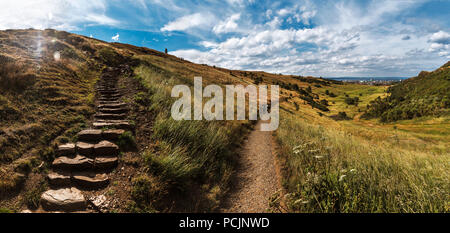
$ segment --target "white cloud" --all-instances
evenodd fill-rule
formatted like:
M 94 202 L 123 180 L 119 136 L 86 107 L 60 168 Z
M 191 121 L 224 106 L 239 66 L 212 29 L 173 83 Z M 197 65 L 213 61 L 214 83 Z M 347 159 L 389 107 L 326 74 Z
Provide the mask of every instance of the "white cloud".
M 200 51 L 195 49 L 174 51 L 173 54 L 200 63 L 205 63 L 233 69 L 262 70 L 272 72 L 324 76 L 362 75 L 367 76 L 400 75 L 415 75 L 419 71 L 425 69 L 431 69 L 442 62 L 442 59 L 449 56 L 449 36 L 447 32 L 441 31 L 431 34 L 410 21 L 393 19 L 419 5 L 423 1 L 371 1 L 365 8 L 355 4 L 351 1 L 340 2 L 333 8 L 331 4 L 325 9 L 318 7 L 311 2 L 306 0 L 298 5 L 281 9 L 273 8 L 264 12 L 263 21 L 258 24 L 251 22 L 247 26 L 240 25 L 244 22 L 242 13 L 238 24 L 231 27 L 235 31 L 241 31 L 245 28 L 247 32 L 219 41 L 210 38 L 200 43 L 207 51 Z M 216 24 L 214 32 L 226 31 L 224 26 L 231 18 L 227 19 Z M 307 25 L 313 23 L 313 28 L 297 28 L 295 22 Z M 287 28 L 283 22 L 287 22 L 291 26 Z
M 432 34 L 430 37 L 429 42 L 431 42 L 430 46 L 428 51 L 431 52 L 436 53 L 441 57 L 446 57 L 448 60 L 450 57 L 450 34 L 442 30 Z
M 117 42 L 118 40 L 119 42 L 119 38 L 120 36 L 118 32 L 116 35 L 111 38 L 112 40 Z
M 285 8 L 283 9 L 278 10 L 277 14 L 281 16 L 285 16 L 291 13 L 292 12 L 288 9 Z
M 214 21 L 214 17 L 212 14 L 206 13 L 194 13 L 196 14 L 187 15 L 179 18 L 174 21 L 170 22 L 164 26 L 161 30 L 162 31 L 184 31 L 188 29 L 199 27 L 207 27 L 211 26 L 213 21 Z
M 430 37 L 430 41 L 435 43 L 442 44 L 450 44 L 450 34 L 441 30 L 441 31 L 435 33 Z
M 226 33 L 236 31 L 237 28 L 238 30 L 238 26 L 237 22 L 240 18 L 241 15 L 238 13 L 239 14 L 234 14 L 232 15 L 224 21 L 218 22 L 220 23 L 213 27 L 213 32 L 217 34 Z
M 32 1 L 22 0 L 18 0 L 12 1 L 2 0 L 0 10 L 0 29 L 34 28 L 38 29 L 53 28 L 63 30 L 79 30 L 78 25 L 85 24 L 97 25 L 97 24 L 114 26 L 119 24 L 119 22 L 105 15 L 106 9 L 106 2 L 103 0 L 81 0 L 77 1 L 61 0 L 36 0 Z

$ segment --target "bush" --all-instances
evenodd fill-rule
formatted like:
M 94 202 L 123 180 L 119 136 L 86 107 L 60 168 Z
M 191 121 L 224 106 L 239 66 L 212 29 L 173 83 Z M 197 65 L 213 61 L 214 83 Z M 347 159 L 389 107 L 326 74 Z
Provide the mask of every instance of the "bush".
M 348 105 L 358 105 L 359 99 L 358 97 L 350 98 L 352 97 L 348 97 L 346 98 L 345 99 L 345 103 Z
M 142 175 L 137 177 L 132 180 L 132 185 L 131 196 L 134 202 L 131 208 L 131 212 L 156 212 L 153 206 L 153 204 L 159 200 L 167 194 L 167 193 L 162 187 L 160 183 L 156 180 L 146 175 Z
M 120 135 L 117 141 L 117 145 L 122 149 L 120 150 L 131 150 L 136 148 L 136 144 L 135 139 L 133 135 L 130 131 L 125 131 L 124 133 Z

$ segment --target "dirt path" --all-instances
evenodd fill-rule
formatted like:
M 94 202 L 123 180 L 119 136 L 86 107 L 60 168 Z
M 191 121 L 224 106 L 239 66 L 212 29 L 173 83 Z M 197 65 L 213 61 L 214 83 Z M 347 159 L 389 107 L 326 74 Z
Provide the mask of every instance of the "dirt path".
M 252 213 L 267 212 L 269 207 L 269 198 L 280 189 L 280 182 L 279 175 L 275 159 L 274 142 L 272 137 L 272 132 L 260 132 L 261 120 L 250 134 L 241 151 L 239 163 L 230 191 L 229 197 L 225 201 L 221 212 L 244 213 Z

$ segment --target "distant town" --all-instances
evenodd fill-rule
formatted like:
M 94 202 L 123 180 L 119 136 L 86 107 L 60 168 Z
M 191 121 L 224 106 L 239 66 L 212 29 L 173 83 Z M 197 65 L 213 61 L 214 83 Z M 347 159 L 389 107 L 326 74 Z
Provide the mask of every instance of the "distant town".
M 405 77 L 372 77 L 374 78 L 366 77 L 329 77 L 325 79 L 328 79 L 340 81 L 364 85 L 370 85 L 379 86 L 390 85 L 401 82 L 409 78 Z

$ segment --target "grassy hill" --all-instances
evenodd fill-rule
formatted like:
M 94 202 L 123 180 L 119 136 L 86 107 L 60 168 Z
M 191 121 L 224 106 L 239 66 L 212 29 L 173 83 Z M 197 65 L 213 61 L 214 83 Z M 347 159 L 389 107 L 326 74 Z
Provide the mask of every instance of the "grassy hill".
M 254 122 L 244 121 L 173 121 L 170 116 L 170 107 L 175 99 L 170 97 L 172 86 L 184 83 L 192 87 L 194 76 L 202 76 L 204 85 L 212 83 L 223 86 L 229 84 L 280 84 L 280 129 L 273 134 L 280 147 L 278 157 L 283 167 L 283 187 L 289 212 L 434 212 L 448 210 L 448 156 L 450 145 L 449 120 L 445 117 L 380 124 L 375 120 L 359 118 L 365 112 L 371 112 L 374 100 L 387 98 L 386 88 L 344 83 L 317 78 L 252 71 L 232 70 L 190 62 L 155 50 L 124 44 L 106 42 L 57 30 L 7 30 L 0 33 L 0 211 L 18 211 L 35 206 L 47 184 L 45 177 L 53 158 L 56 144 L 74 140 L 78 131 L 87 128 L 92 121 L 95 110 L 96 95 L 94 85 L 103 70 L 109 66 L 128 65 L 133 73 L 120 75 L 119 87 L 125 90 L 124 100 L 130 107 L 129 119 L 137 130 L 123 142 L 136 145 L 121 154 L 117 171 L 111 177 L 111 184 L 101 192 L 115 203 L 109 212 L 205 212 L 217 210 L 228 190 L 238 157 L 237 151 Z M 441 86 L 424 82 L 429 88 L 448 95 Z M 448 68 L 444 67 L 429 77 L 448 75 Z M 341 121 L 334 116 L 346 112 L 345 120 Z M 443 104 L 444 99 L 432 100 Z
M 387 122 L 411 119 L 418 117 L 429 116 L 437 116 L 448 115 L 450 106 L 450 62 L 449 62 L 433 72 L 421 72 L 417 77 L 411 78 L 389 88 L 388 90 L 389 96 L 383 99 L 379 98 L 372 101 L 366 112 L 362 117 L 369 118 L 380 117 L 381 122 Z
M 124 44 L 106 42 L 57 30 L 30 30 L 0 30 L 0 206 L 15 211 L 36 206 L 40 195 L 47 183 L 45 177 L 53 160 L 56 145 L 75 140 L 77 132 L 88 127 L 94 117 L 96 96 L 94 86 L 104 68 L 128 64 L 134 72 L 131 76 L 123 76 L 120 80 L 121 87 L 127 90 L 126 101 L 133 107 L 129 117 L 137 127 L 133 140 L 138 144 L 136 150 L 124 154 L 119 164 L 130 174 L 130 180 L 124 181 L 120 179 L 112 180 L 112 184 L 124 182 L 126 187 L 112 185 L 107 192 L 122 199 L 116 211 L 208 211 L 218 207 L 222 196 L 226 193 L 236 157 L 235 151 L 251 126 L 251 121 L 227 122 L 190 121 L 186 122 L 176 122 L 168 118 L 171 104 L 174 100 L 170 95 L 171 86 L 178 84 L 192 85 L 193 76 L 202 76 L 204 84 L 249 84 L 260 83 L 285 85 L 289 89 L 304 89 L 313 84 L 329 85 L 334 82 L 314 78 L 272 74 L 263 72 L 237 71 L 194 63 L 150 49 Z M 291 97 L 293 91 L 285 90 L 282 95 L 285 99 Z M 309 104 L 317 104 L 311 97 Z M 193 191 L 197 195 L 185 195 Z

